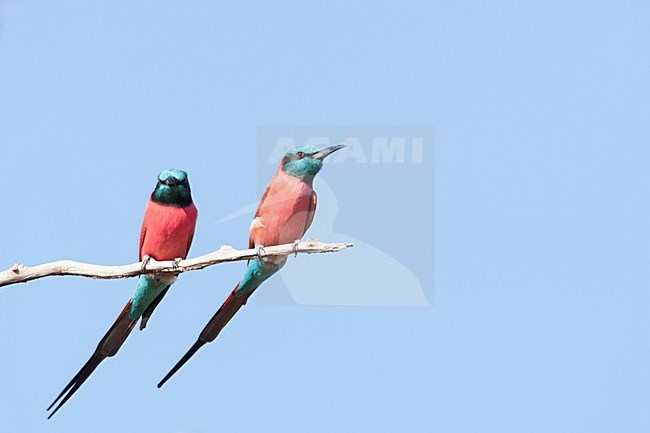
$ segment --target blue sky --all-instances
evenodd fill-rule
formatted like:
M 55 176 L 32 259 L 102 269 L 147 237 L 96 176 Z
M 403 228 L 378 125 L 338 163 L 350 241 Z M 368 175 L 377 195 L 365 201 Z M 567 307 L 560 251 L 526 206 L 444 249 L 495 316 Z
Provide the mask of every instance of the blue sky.
M 133 333 L 118 355 L 104 363 L 52 421 L 45 421 L 45 408 L 86 360 L 135 288 L 134 280 L 98 281 L 79 278 L 52 278 L 0 289 L 0 432 L 116 432 L 207 433 L 224 431 L 495 432 L 647 432 L 650 428 L 648 247 L 650 235 L 648 119 L 650 115 L 649 5 L 642 1 L 450 2 L 273 2 L 267 5 L 245 2 L 40 2 L 0 1 L 0 155 L 4 179 L 0 269 L 21 261 L 31 265 L 66 258 L 106 265 L 135 262 L 142 211 L 160 170 L 173 166 L 188 171 L 200 217 L 191 256 L 225 245 L 245 246 L 250 218 L 245 209 L 257 200 L 273 166 L 266 161 L 277 135 L 330 137 L 333 143 L 355 134 L 366 148 L 372 136 L 426 136 L 423 158 L 419 164 L 364 164 L 353 158 L 326 165 L 321 179 L 324 191 L 311 235 L 327 241 L 355 240 L 360 248 L 330 256 L 291 258 L 285 273 L 267 283 L 213 345 L 208 346 L 160 391 L 154 385 L 185 351 L 243 272 L 243 264 L 228 264 L 182 275 L 144 332 Z M 398 300 L 417 285 L 428 306 Z M 356 301 L 345 302 L 347 289 Z

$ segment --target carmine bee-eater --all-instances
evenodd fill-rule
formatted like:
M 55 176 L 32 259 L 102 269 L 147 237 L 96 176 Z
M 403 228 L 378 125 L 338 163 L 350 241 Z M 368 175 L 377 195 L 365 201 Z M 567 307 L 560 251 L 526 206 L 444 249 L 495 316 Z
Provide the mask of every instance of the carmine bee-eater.
M 186 258 L 192 242 L 197 218 L 197 210 L 193 203 L 187 174 L 182 170 L 169 169 L 161 172 L 158 177 L 158 182 L 147 205 L 140 235 L 139 255 L 144 267 L 150 258 L 160 261 L 171 260 L 177 261 Z M 48 412 L 60 399 L 60 402 L 48 418 L 53 416 L 79 388 L 103 360 L 116 354 L 129 335 L 137 321 L 141 318 L 140 330 L 144 329 L 149 318 L 176 278 L 175 274 L 162 274 L 158 275 L 141 275 L 135 292 L 122 311 L 115 322 L 101 340 L 91 357 L 50 406 Z
M 313 146 L 305 146 L 286 152 L 276 173 L 267 187 L 259 204 L 250 228 L 249 248 L 257 248 L 260 253 L 264 246 L 271 246 L 285 244 L 297 241 L 303 236 L 313 221 L 317 203 L 317 196 L 312 186 L 314 177 L 321 170 L 324 158 L 345 146 L 337 145 L 320 150 Z M 205 344 L 213 341 L 238 310 L 245 304 L 250 296 L 263 282 L 282 268 L 287 260 L 286 256 L 273 257 L 269 256 L 250 261 L 243 277 L 223 304 L 207 324 L 194 344 L 158 385 L 158 389 L 170 378 Z

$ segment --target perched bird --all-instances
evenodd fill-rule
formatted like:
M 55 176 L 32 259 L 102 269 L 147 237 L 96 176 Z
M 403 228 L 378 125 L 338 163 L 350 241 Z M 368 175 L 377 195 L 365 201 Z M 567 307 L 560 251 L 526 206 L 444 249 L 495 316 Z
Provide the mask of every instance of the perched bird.
M 345 146 L 337 145 L 320 150 L 313 146 L 305 146 L 286 152 L 276 173 L 267 187 L 260 202 L 250 227 L 249 248 L 258 248 L 258 252 L 263 252 L 263 247 L 290 243 L 299 240 L 311 225 L 316 210 L 317 196 L 312 186 L 314 177 L 321 170 L 324 158 Z M 170 378 L 205 344 L 213 341 L 228 322 L 247 301 L 251 295 L 263 282 L 282 268 L 287 260 L 286 256 L 267 256 L 250 261 L 243 277 L 223 304 L 202 331 L 197 341 L 163 379 L 158 385 L 158 389 Z
M 170 169 L 161 172 L 158 176 L 158 182 L 147 205 L 140 235 L 139 256 L 144 268 L 151 257 L 159 261 L 172 260 L 176 263 L 186 258 L 192 242 L 197 218 L 197 210 L 193 203 L 191 192 L 186 172 L 180 170 Z M 47 409 L 49 411 L 60 400 L 59 404 L 47 418 L 51 418 L 79 388 L 103 360 L 116 354 L 132 330 L 138 319 L 142 318 L 140 329 L 144 329 L 149 318 L 176 278 L 173 273 L 154 275 L 141 275 L 135 292 L 111 327 L 99 343 L 95 351 L 87 362 Z

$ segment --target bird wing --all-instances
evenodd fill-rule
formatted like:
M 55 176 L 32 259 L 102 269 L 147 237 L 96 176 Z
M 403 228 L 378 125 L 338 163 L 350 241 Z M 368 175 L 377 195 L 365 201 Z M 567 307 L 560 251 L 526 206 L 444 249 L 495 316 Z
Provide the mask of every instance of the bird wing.
M 142 252 L 147 231 L 147 227 L 144 221 L 141 229 L 139 247 L 139 260 L 142 261 Z
M 263 194 L 255 213 L 253 222 L 254 221 L 261 217 L 262 207 L 265 202 L 271 188 L 271 183 L 266 188 Z M 253 229 L 253 225 L 251 225 L 251 229 L 250 231 L 248 248 L 251 249 L 255 248 L 255 242 L 253 238 L 254 236 Z
M 310 205 L 308 211 L 305 228 L 303 232 L 303 236 L 305 234 L 310 227 L 313 221 L 315 215 L 317 204 L 317 195 L 315 191 L 312 191 Z
M 189 254 L 189 252 L 191 245 L 193 241 L 194 232 L 193 232 L 189 235 L 187 243 L 187 248 L 184 256 L 183 259 L 186 259 Z
M 266 188 L 259 203 L 257 210 L 256 209 L 255 217 L 257 217 L 261 216 L 261 209 L 266 200 L 267 197 L 271 188 L 271 183 L 268 184 Z
M 204 328 L 196 342 L 167 374 L 156 387 L 160 388 L 199 350 L 202 346 L 215 340 L 221 331 L 243 305 L 245 305 L 248 299 L 255 290 L 240 296 L 235 295 L 239 286 L 237 286 Z
M 131 306 L 131 301 L 129 301 L 115 322 L 101 340 L 93 354 L 86 363 L 67 385 L 48 408 L 48 412 L 60 400 L 61 400 L 57 407 L 49 414 L 48 419 L 54 415 L 82 385 L 105 358 L 114 356 L 122 345 L 132 330 L 137 320 L 129 317 L 129 313 Z

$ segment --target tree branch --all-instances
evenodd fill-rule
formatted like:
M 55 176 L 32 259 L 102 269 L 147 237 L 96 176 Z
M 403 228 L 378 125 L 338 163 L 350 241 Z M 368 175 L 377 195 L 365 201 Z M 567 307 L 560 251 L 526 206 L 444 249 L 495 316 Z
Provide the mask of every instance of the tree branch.
M 0 287 L 29 281 L 50 276 L 63 276 L 67 275 L 80 276 L 101 279 L 113 279 L 134 277 L 143 274 L 172 273 L 178 273 L 202 269 L 219 263 L 254 259 L 258 257 L 258 250 L 254 249 L 242 250 L 236 250 L 229 246 L 223 246 L 218 250 L 199 257 L 180 261 L 175 268 L 172 261 L 163 261 L 159 262 L 152 259 L 146 264 L 146 269 L 142 269 L 142 262 L 120 266 L 109 266 L 89 264 L 67 260 L 48 263 L 32 267 L 18 264 L 7 270 L 0 273 Z M 295 253 L 319 253 L 336 252 L 352 247 L 351 243 L 322 243 L 312 239 L 299 243 L 265 247 L 260 252 L 260 257 L 273 256 L 285 256 Z

